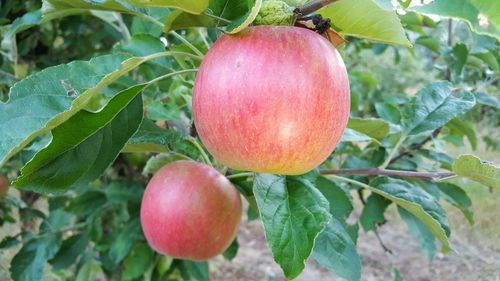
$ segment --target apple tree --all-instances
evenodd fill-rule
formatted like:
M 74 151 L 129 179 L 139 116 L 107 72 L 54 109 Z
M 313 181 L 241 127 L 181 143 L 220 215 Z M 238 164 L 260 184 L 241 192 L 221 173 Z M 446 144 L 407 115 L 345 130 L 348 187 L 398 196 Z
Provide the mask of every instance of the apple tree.
M 59 280 L 209 280 L 209 260 L 218 254 L 231 261 L 238 253 L 238 230 L 241 220 L 261 220 L 269 249 L 287 280 L 299 277 L 309 259 L 349 281 L 362 280 L 362 265 L 356 244 L 359 232 L 376 232 L 389 205 L 396 206 L 399 215 L 430 261 L 439 251 L 446 255 L 453 250 L 450 227 L 442 204 L 445 200 L 464 213 L 464 219 L 473 225 L 472 203 L 466 192 L 471 180 L 492 189 L 500 188 L 500 167 L 470 154 L 452 156 L 450 146 L 473 152 L 480 142 L 493 150 L 500 150 L 499 135 L 491 134 L 479 139 L 475 129 L 480 121 L 499 131 L 500 2 L 485 0 L 390 1 L 386 0 L 175 0 L 42 0 L 5 0 L 0 5 L 1 43 L 0 74 L 0 276 L 16 281 Z M 380 66 L 370 59 L 391 53 L 391 62 Z M 359 209 L 360 217 L 352 218 L 353 209 Z

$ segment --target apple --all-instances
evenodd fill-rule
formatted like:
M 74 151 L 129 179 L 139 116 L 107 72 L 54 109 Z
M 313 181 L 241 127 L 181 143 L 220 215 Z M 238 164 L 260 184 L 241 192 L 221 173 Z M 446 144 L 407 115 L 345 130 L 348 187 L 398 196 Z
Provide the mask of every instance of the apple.
M 9 187 L 9 182 L 8 178 L 4 175 L 0 174 L 0 197 L 5 195 L 6 194 L 7 194 Z
M 248 170 L 258 172 L 291 175 L 304 174 L 318 166 L 330 155 L 340 140 L 348 121 L 350 106 L 350 94 L 348 77 L 344 63 L 336 49 L 322 36 L 308 29 L 289 26 L 257 26 L 251 27 L 236 35 L 223 35 L 212 47 L 204 58 L 196 78 L 193 93 L 193 113 L 195 126 L 202 141 L 208 150 L 220 163 L 237 170 Z
M 149 245 L 159 253 L 175 258 L 194 260 L 206 260 L 221 254 L 231 243 L 236 235 L 242 214 L 242 205 L 239 193 L 229 180 L 212 167 L 192 161 L 176 161 L 165 166 L 154 175 L 146 187 L 141 206 L 141 222 L 142 228 Z

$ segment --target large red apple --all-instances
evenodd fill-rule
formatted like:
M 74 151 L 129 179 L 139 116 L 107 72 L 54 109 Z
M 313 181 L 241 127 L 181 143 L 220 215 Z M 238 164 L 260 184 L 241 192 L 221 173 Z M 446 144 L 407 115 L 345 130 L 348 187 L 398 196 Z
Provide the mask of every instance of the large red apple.
M 349 117 L 350 102 L 348 77 L 344 63 L 336 49 L 322 36 L 308 29 L 288 26 L 258 26 L 249 28 L 237 35 L 223 35 L 208 52 L 201 65 L 195 81 L 193 97 L 193 110 L 195 126 L 204 144 L 212 155 L 221 163 L 233 169 L 292 175 L 305 173 L 320 165 L 332 152 L 340 140 Z
M 151 247 L 160 253 L 176 258 L 195 260 L 204 260 L 209 259 L 221 253 L 230 245 L 236 234 L 241 219 L 242 211 L 241 201 L 239 193 L 229 180 L 213 168 L 203 164 L 191 161 L 178 161 L 167 165 L 157 172 L 147 185 L 142 201 L 141 210 L 141 225 L 146 238 Z

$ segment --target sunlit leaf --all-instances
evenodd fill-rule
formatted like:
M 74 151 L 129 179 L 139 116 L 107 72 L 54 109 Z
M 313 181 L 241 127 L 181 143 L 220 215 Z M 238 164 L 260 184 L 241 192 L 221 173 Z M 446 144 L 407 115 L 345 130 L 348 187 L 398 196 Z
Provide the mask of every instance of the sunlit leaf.
M 308 180 L 288 180 L 283 176 L 267 174 L 259 174 L 255 177 L 253 190 L 264 226 L 266 238 L 275 260 L 280 266 L 288 279 L 293 279 L 301 273 L 305 266 L 305 262 L 312 252 L 315 240 L 331 217 L 329 213 L 329 203 L 319 191 Z
M 487 186 L 492 187 L 500 188 L 500 168 L 494 165 L 493 163 L 481 161 L 478 157 L 471 155 L 462 155 L 457 158 L 453 164 L 453 170 L 457 175 L 469 178 L 475 181 L 483 184 Z
M 398 17 L 395 12 L 391 10 L 387 10 L 370 0 L 339 0 L 317 12 L 323 16 L 330 18 L 334 27 L 339 31 L 341 35 L 358 37 L 379 42 L 402 45 L 408 48 L 412 46 L 406 37 L 404 30 Z

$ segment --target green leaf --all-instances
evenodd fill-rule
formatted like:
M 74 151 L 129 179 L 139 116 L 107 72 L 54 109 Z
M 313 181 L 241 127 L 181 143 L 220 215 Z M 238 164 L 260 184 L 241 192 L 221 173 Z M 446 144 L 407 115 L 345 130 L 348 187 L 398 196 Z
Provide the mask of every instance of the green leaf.
M 138 85 L 122 92 L 113 98 L 103 110 L 97 113 L 93 113 L 83 110 L 78 113 L 61 125 L 53 130 L 51 143 L 41 151 L 27 164 L 21 170 L 22 175 L 14 182 L 15 186 L 24 189 L 35 190 L 39 192 L 49 193 L 64 192 L 70 185 L 81 183 L 85 184 L 99 177 L 104 171 L 115 159 L 128 140 L 138 129 L 143 117 L 142 99 L 139 93 L 145 85 Z
M 171 267 L 174 261 L 174 259 L 170 257 L 161 255 L 160 257 L 159 255 L 158 262 L 156 268 L 156 269 L 160 276 L 161 276 L 167 272 Z
M 75 281 L 80 281 L 97 280 L 97 274 L 102 273 L 102 269 L 99 263 L 93 259 L 91 259 L 85 263 L 80 269 L 76 277 Z
M 75 235 L 70 237 L 63 241 L 62 245 L 59 251 L 56 255 L 50 262 L 52 266 L 55 270 L 60 270 L 65 269 L 71 266 L 84 251 L 87 246 L 89 241 L 88 238 L 83 235 Z
M 178 10 L 179 11 L 174 11 L 168 15 L 168 16 L 163 29 L 166 32 L 173 30 L 184 29 L 192 27 L 205 27 L 209 28 L 216 27 L 220 25 L 225 25 L 225 22 L 217 21 L 213 18 L 206 15 L 195 15 L 191 14 Z M 214 5 L 211 3 L 217 3 L 214 1 L 210 1 L 210 5 Z M 209 7 L 208 11 L 212 10 Z
M 451 95 L 453 88 L 450 82 L 441 81 L 435 82 L 420 90 L 408 105 L 402 110 L 402 127 L 405 134 L 412 135 L 432 131 L 444 125 L 454 118 L 464 113 L 470 109 L 475 105 L 475 98 L 470 92 L 463 92 L 456 96 Z
M 392 201 L 412 214 L 422 221 L 432 233 L 442 244 L 442 249 L 443 253 L 449 253 L 452 249 L 449 244 L 448 238 L 450 234 L 450 231 L 444 211 L 435 198 L 418 186 L 403 180 L 384 177 L 376 177 L 367 188 L 376 193 Z
M 461 19 L 467 22 L 473 31 L 480 34 L 483 34 L 495 37 L 500 41 L 500 2 L 487 0 L 438 0 L 426 5 L 414 7 L 411 10 L 421 13 Z
M 107 186 L 105 187 L 104 191 L 108 203 L 124 204 L 125 203 L 140 203 L 142 198 L 142 192 L 144 188 L 143 184 L 139 182 L 118 180 L 112 182 Z
M 398 17 L 394 11 L 384 9 L 371 0 L 340 0 L 318 11 L 322 16 L 330 18 L 334 27 L 341 35 L 358 37 L 379 42 L 385 43 L 402 45 L 408 48 L 412 46 L 406 37 L 404 30 Z
M 181 270 L 185 273 L 190 277 L 188 280 L 191 280 L 191 278 L 198 281 L 209 281 L 209 272 L 208 263 L 206 262 L 199 262 L 186 260 L 182 260 L 181 263 Z
M 223 253 L 224 258 L 229 261 L 233 260 L 236 256 L 238 252 L 239 246 L 237 239 L 234 239 L 232 243 L 230 245 Z
M 175 129 L 167 130 L 163 129 L 159 127 L 152 121 L 148 119 L 144 119 L 140 126 L 138 131 L 134 135 L 128 142 L 126 146 L 122 152 L 166 152 L 168 144 L 174 144 L 182 140 L 183 140 L 183 134 Z
M 311 254 L 314 245 L 314 241 L 330 218 L 328 201 L 310 182 L 304 179 L 299 180 L 283 176 L 268 174 L 258 174 L 254 179 L 253 189 L 264 227 L 267 241 L 272 252 L 274 259 L 280 266 L 288 279 L 293 279 L 301 273 L 305 266 L 305 262 Z
M 338 275 L 350 281 L 359 281 L 361 278 L 361 262 L 355 244 L 342 224 L 337 219 L 332 218 L 325 228 L 324 231 L 319 234 L 315 241 L 313 257 L 319 265 L 332 271 Z
M 495 71 L 499 71 L 500 69 L 500 63 L 496 58 L 492 51 L 486 51 L 488 52 L 475 53 L 471 54 L 471 55 L 480 59 L 481 60 L 493 70 Z
M 153 260 L 154 253 L 147 244 L 141 243 L 137 243 L 131 251 L 127 257 L 124 262 L 124 270 L 122 276 L 123 280 L 132 280 L 138 277 L 143 276 L 146 271 L 149 267 Z
M 451 166 L 454 160 L 453 158 L 444 153 L 439 152 L 431 150 L 423 149 L 421 149 L 417 152 L 421 155 L 429 159 L 440 163 L 442 167 L 446 169 L 451 170 Z
M 78 0 L 46 0 L 56 8 L 80 8 L 91 9 L 108 10 L 124 12 L 128 12 L 135 9 L 129 5 L 136 7 L 167 7 L 179 9 L 194 14 L 201 14 L 208 6 L 208 0 L 199 0 L 195 1 L 187 0 L 146 0 L 148 1 L 140 0 L 102 0 L 98 1 Z
M 442 194 L 444 199 L 454 206 L 460 210 L 471 225 L 474 223 L 472 208 L 472 201 L 464 190 L 458 186 L 450 183 L 437 183 L 437 185 Z
M 26 243 L 14 257 L 11 263 L 11 276 L 14 281 L 35 281 L 42 280 L 43 271 L 46 261 L 52 259 L 59 250 L 62 243 L 62 233 L 58 231 L 69 222 L 69 214 L 61 210 L 50 212 L 50 216 L 44 221 L 40 227 L 40 235 Z
M 485 185 L 491 187 L 500 188 L 500 168 L 494 165 L 493 163 L 481 161 L 478 157 L 471 155 L 460 155 L 455 161 L 452 168 L 455 173 L 459 176 L 467 177 L 477 182 Z
M 112 242 L 108 255 L 111 261 L 115 264 L 119 264 L 128 254 L 134 244 L 138 240 L 142 237 L 141 230 L 139 218 L 129 221 L 126 226 L 118 233 L 117 233 Z
M 107 198 L 103 192 L 96 190 L 92 190 L 82 194 L 78 196 L 73 200 L 72 200 L 67 208 L 67 210 L 77 215 L 82 216 L 86 216 L 91 214 L 97 209 L 107 202 Z
M 347 127 L 354 130 L 362 133 L 380 141 L 389 133 L 389 124 L 381 119 L 370 118 L 364 119 L 359 118 L 351 117 L 348 122 Z
M 38 137 L 50 131 L 66 121 L 78 112 L 88 106 L 92 99 L 99 98 L 102 91 L 117 79 L 144 62 L 161 56 L 163 54 L 157 54 L 145 57 L 130 57 L 124 54 L 102 56 L 86 61 L 75 61 L 68 64 L 51 67 L 30 76 L 14 85 L 10 90 L 8 103 L 0 103 L 0 131 L 10 133 L 0 138 L 0 166 Z M 24 126 L 19 126 L 20 121 Z
M 471 122 L 466 121 L 462 121 L 462 120 L 458 118 L 455 118 L 449 122 L 446 126 L 446 127 L 450 129 L 450 135 L 454 135 L 459 137 L 461 139 L 465 136 L 466 136 L 470 143 L 473 150 L 476 150 L 477 146 L 477 138 L 475 130 L 475 124 Z
M 172 162 L 180 160 L 190 160 L 190 158 L 186 156 L 180 154 L 172 153 L 161 153 L 150 158 L 147 162 L 143 170 L 142 174 L 145 175 L 150 175 L 154 174 L 160 169 L 166 165 Z
M 207 12 L 208 13 L 216 17 L 224 19 L 230 22 L 221 21 L 205 15 L 197 16 L 177 11 L 172 13 L 168 18 L 165 24 L 165 31 L 178 29 L 182 29 L 190 27 L 198 27 L 202 26 L 207 27 L 218 27 L 225 26 L 224 28 L 225 32 L 232 34 L 240 32 L 252 23 L 256 17 L 262 4 L 262 0 L 214 0 L 210 2 Z
M 241 0 L 237 1 L 231 0 L 216 1 L 224 3 L 224 6 L 219 5 L 220 17 L 230 19 L 231 23 L 225 27 L 225 32 L 232 34 L 237 33 L 241 31 L 251 24 L 257 16 L 261 6 L 263 0 Z
M 60 240 L 50 236 L 51 240 L 44 239 L 40 240 L 36 239 L 24 244 L 20 251 L 15 255 L 11 263 L 11 276 L 14 281 L 35 281 L 42 280 L 43 269 L 46 261 L 51 258 L 48 253 L 50 247 L 56 250 L 60 247 Z
M 398 207 L 398 211 L 400 216 L 407 225 L 410 233 L 415 239 L 418 243 L 420 247 L 425 253 L 429 261 L 432 261 L 435 255 L 436 249 L 435 238 L 431 232 L 427 229 L 426 225 L 421 222 L 418 218 L 411 213 L 404 209 L 405 208 Z
M 377 113 L 381 118 L 394 124 L 399 124 L 401 119 L 401 113 L 398 107 L 395 105 L 391 103 L 383 102 L 385 103 L 375 103 L 375 109 Z
M 493 107 L 499 109 L 500 109 L 500 99 L 497 99 L 499 98 L 487 94 L 483 92 L 477 92 L 475 96 L 478 103 L 483 105 Z
M 157 53 L 165 52 L 166 50 L 165 45 L 161 42 L 159 38 L 148 34 L 136 34 L 130 38 L 130 39 L 127 43 L 123 43 L 117 46 L 115 50 L 129 53 L 134 56 L 141 57 L 151 55 Z M 151 60 L 154 62 L 166 68 L 171 68 L 173 59 L 164 57 Z
M 423 46 L 429 49 L 435 53 L 438 54 L 440 54 L 440 42 L 436 39 L 430 36 L 420 36 L 420 37 L 416 39 L 415 43 Z
M 372 230 L 376 230 L 378 224 L 384 223 L 385 221 L 384 213 L 387 208 L 392 202 L 392 201 L 375 193 L 369 196 L 364 207 L 360 217 L 359 221 L 365 232 L 371 231 Z
M 17 236 L 5 236 L 0 242 L 0 249 L 5 250 L 6 250 L 15 246 L 22 242 L 20 242 L 17 237 Z
M 449 64 L 451 69 L 454 71 L 457 76 L 461 75 L 463 69 L 467 61 L 468 54 L 468 50 L 465 44 L 459 43 L 452 48 L 453 61 Z
M 341 139 L 341 142 L 369 142 L 374 141 L 374 139 L 367 135 L 356 131 L 352 129 L 348 128 L 346 128 Z
M 16 38 L 15 38 L 16 34 L 30 28 L 30 27 L 42 24 L 58 18 L 79 14 L 85 14 L 90 12 L 82 9 L 67 9 L 63 11 L 44 11 L 42 8 L 41 10 L 37 10 L 24 14 L 23 16 L 16 19 L 14 21 L 7 30 L 3 36 L 2 40 L 0 45 L 1 49 L 6 50 L 9 60 L 16 63 L 18 59 Z
M 415 12 L 412 12 L 407 10 L 405 14 L 400 16 L 401 21 L 405 29 L 407 30 L 416 32 L 422 35 L 426 35 L 428 33 L 424 31 L 424 27 L 432 28 L 436 28 L 437 24 L 437 23 L 432 20 L 432 19 L 428 17 Z
M 334 182 L 324 177 L 319 177 L 316 181 L 316 187 L 323 195 L 329 202 L 330 209 L 330 213 L 341 222 L 345 220 L 353 210 L 352 202 L 348 192 L 347 192 L 340 187 Z

